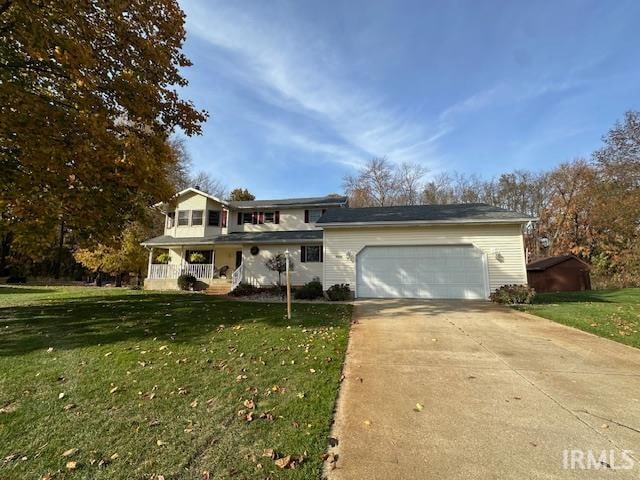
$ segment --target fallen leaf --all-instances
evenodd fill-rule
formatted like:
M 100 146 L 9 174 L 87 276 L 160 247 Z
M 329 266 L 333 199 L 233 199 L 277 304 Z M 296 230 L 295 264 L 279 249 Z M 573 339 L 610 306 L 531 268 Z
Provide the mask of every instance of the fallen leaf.
M 198 401 L 197 399 L 192 402 L 191 402 L 190 406 L 193 408 L 196 408 L 198 405 Z
M 118 457 L 119 459 L 119 454 L 117 453 L 115 453 L 111 455 L 110 460 L 112 460 L 112 461 L 117 459 Z
M 156 442 L 157 446 L 164 446 L 166 443 L 165 442 L 161 440 L 157 440 Z
M 332 437 L 328 437 L 328 443 L 330 447 L 336 447 L 338 444 L 339 443 L 337 438 Z
M 58 399 L 63 399 L 65 397 L 65 393 L 64 392 L 61 392 L 60 394 L 59 392 Z
M 420 412 L 424 409 L 424 405 L 420 403 L 416 403 L 415 408 L 414 406 L 414 411 L 419 412 Z
M 264 449 L 261 456 L 263 457 L 267 457 L 273 459 L 274 459 L 277 457 L 276 453 L 274 449 L 268 448 L 270 449 Z
M 78 465 L 78 462 L 74 461 L 69 461 L 66 463 L 66 467 L 67 469 L 72 471 L 76 469 Z
M 67 450 L 61 455 L 64 457 L 70 457 L 74 455 L 79 451 L 78 448 L 72 448 Z
M 72 409 L 76 408 L 76 404 L 75 403 L 71 403 L 66 405 L 63 407 L 63 410 L 68 411 Z
M 114 392 L 118 391 L 118 387 L 116 386 L 112 388 L 111 388 L 109 392 L 111 394 L 116 393 Z
M 291 457 L 292 456 L 288 455 L 286 456 L 278 459 L 274 462 L 276 466 L 282 469 L 284 469 L 288 467 L 291 463 Z
M 365 420 L 363 423 L 365 424 L 363 425 L 370 426 L 372 425 L 372 422 L 369 420 Z
M 248 399 L 243 402 L 243 403 L 245 407 L 249 409 L 253 409 L 255 408 L 255 404 L 253 400 L 249 399 Z

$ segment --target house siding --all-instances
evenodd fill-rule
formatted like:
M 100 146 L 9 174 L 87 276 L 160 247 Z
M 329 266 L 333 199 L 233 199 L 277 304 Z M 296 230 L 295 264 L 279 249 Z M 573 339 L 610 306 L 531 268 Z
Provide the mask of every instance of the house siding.
M 279 209 L 274 208 L 270 209 L 257 209 L 254 211 L 270 212 L 279 211 L 279 223 L 259 224 L 237 224 L 238 210 L 232 210 L 230 225 L 230 232 L 255 232 L 272 231 L 295 230 L 319 230 L 315 223 L 304 223 L 304 209 Z M 242 211 L 249 213 L 252 211 L 246 210 Z
M 466 225 L 399 227 L 368 227 L 356 228 L 326 227 L 324 233 L 324 289 L 334 284 L 348 283 L 355 292 L 356 285 L 356 272 L 355 263 L 357 253 L 366 246 L 379 245 L 422 245 L 473 244 L 486 254 L 489 280 L 489 287 L 491 291 L 505 284 L 526 284 L 527 280 L 522 232 L 519 224 L 505 225 Z
M 316 278 L 322 280 L 323 268 L 323 262 L 300 262 L 301 245 L 297 244 L 281 245 L 276 246 L 272 245 L 261 245 L 257 244 L 260 250 L 257 255 L 252 255 L 250 251 L 250 246 L 243 247 L 244 281 L 256 285 L 261 285 L 265 286 L 277 284 L 278 278 L 277 272 L 270 271 L 265 265 L 266 261 L 279 253 L 283 253 L 289 249 L 293 266 L 291 273 L 291 281 L 292 285 L 302 285 Z M 282 279 L 284 283 L 284 273 Z

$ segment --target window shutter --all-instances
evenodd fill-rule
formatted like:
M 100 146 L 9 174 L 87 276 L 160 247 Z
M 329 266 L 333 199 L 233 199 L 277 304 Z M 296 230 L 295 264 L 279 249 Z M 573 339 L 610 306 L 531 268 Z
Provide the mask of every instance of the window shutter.
M 257 220 L 258 220 L 257 216 L 257 212 L 253 211 L 255 212 L 252 212 L 252 224 L 257 224 Z
M 305 210 L 304 213 L 304 223 L 309 223 L 309 210 Z
M 305 261 L 306 263 L 306 247 L 304 246 L 299 247 L 301 248 L 300 261 L 304 263 Z
M 221 226 L 223 227 L 227 227 L 227 217 L 228 211 L 226 210 L 222 210 L 221 215 Z
M 275 211 L 274 216 L 274 222 L 275 224 L 279 224 L 280 222 L 280 213 L 279 211 Z
M 237 224 L 240 225 L 242 224 L 242 214 L 243 216 L 242 212 L 238 212 L 237 217 Z
M 320 246 L 320 255 L 319 253 L 320 257 L 320 262 L 323 262 L 323 246 Z
M 323 215 L 326 211 L 326 209 L 322 209 L 322 213 Z
M 264 212 L 259 212 L 258 217 L 258 223 L 260 224 L 264 224 Z

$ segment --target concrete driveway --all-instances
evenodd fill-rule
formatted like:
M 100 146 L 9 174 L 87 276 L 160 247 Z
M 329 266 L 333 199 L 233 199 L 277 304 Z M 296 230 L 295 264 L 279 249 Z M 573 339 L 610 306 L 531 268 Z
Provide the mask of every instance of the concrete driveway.
M 334 469 L 326 469 L 332 479 L 474 479 L 593 478 L 640 479 L 640 351 L 542 319 L 481 302 L 428 302 L 405 300 L 369 300 L 357 302 L 345 370 L 333 432 L 339 443 L 332 451 L 339 456 Z M 425 407 L 415 412 L 417 402 Z

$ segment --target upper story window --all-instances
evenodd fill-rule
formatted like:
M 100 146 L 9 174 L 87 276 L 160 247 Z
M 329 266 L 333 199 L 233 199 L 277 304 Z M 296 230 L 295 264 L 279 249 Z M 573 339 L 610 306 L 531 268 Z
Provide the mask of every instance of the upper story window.
M 220 211 L 214 210 L 209 210 L 208 213 L 208 225 L 211 226 L 219 226 L 220 224 L 220 220 L 221 214 L 220 216 Z
M 271 211 L 267 212 L 259 211 L 255 211 L 253 212 L 238 212 L 237 217 L 237 225 L 248 224 L 280 224 L 280 211 Z
M 192 211 L 191 212 L 191 224 L 192 226 L 196 226 L 203 225 L 203 210 L 194 210 Z
M 175 225 L 175 212 L 167 212 L 166 216 L 167 218 L 166 222 L 167 228 L 173 228 Z
M 178 218 L 177 225 L 180 226 L 188 226 L 189 224 L 189 213 L 191 213 L 187 210 L 182 210 L 178 211 Z
M 301 254 L 300 261 L 304 263 L 306 262 L 311 263 L 323 262 L 322 245 L 309 245 L 307 246 L 301 246 Z
M 305 210 L 305 223 L 316 223 L 325 211 L 324 209 L 308 209 L 310 210 Z

